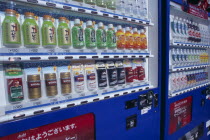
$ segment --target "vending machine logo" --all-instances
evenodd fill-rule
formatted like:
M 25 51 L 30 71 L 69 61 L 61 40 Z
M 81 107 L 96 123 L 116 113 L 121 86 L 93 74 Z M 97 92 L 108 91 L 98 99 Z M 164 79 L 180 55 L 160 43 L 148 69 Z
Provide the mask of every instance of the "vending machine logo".
M 170 105 L 170 119 L 169 134 L 171 134 L 175 132 L 185 126 L 191 122 L 192 118 L 192 96 L 185 98 L 181 100 L 175 102 Z
M 72 118 L 54 123 L 47 125 L 35 128 L 21 132 L 14 134 L 1 138 L 0 139 L 1 140 L 85 140 L 93 140 L 95 139 L 94 120 L 94 114 L 90 113 L 84 115 Z

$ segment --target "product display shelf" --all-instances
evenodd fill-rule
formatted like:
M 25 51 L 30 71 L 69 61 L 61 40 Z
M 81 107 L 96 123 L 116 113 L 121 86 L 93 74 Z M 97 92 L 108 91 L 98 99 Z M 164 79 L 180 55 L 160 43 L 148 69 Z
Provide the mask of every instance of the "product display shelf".
M 96 16 L 96 15 L 106 17 L 112 18 L 117 20 L 121 20 L 134 23 L 137 24 L 139 24 L 147 26 L 151 26 L 155 25 L 150 21 L 152 20 L 146 20 L 132 17 L 118 14 L 106 11 L 99 10 L 94 8 L 90 8 L 82 6 L 81 6 L 70 4 L 59 2 L 49 2 L 41 0 L 15 0 L 18 2 L 23 2 L 31 4 L 34 4 L 38 6 L 45 6 L 49 7 L 62 9 L 65 10 L 69 10 L 79 12 L 90 14 Z
M 182 71 L 196 69 L 209 67 L 210 65 L 210 64 L 200 64 L 202 65 L 198 65 L 184 66 L 171 66 L 170 70 L 173 72 L 178 71 Z
M 0 57 L 0 61 L 18 61 L 37 60 L 58 60 L 84 59 L 98 59 L 107 58 L 105 59 L 114 58 L 148 58 L 155 57 L 148 51 L 138 51 L 132 50 L 134 51 L 124 50 L 80 50 L 70 49 L 66 50 L 58 49 L 46 49 L 36 48 L 32 49 L 10 48 L 3 48 L 0 50 L 2 50 L 0 54 L 3 57 Z
M 198 48 L 210 48 L 210 45 L 200 44 L 188 43 L 178 42 L 172 41 L 171 46 L 184 47 Z
M 99 95 L 95 95 L 91 97 L 86 98 L 84 97 L 80 99 L 69 99 L 69 100 L 53 102 L 45 105 L 41 105 L 37 106 L 19 109 L 14 110 L 13 113 L 10 113 L 3 116 L 0 116 L 0 122 L 10 121 L 26 117 L 48 112 L 56 110 L 61 109 L 72 107 L 89 103 L 108 99 L 130 94 L 144 90 L 148 90 L 154 88 L 153 86 L 148 84 L 142 83 L 141 85 L 137 86 L 133 86 L 133 85 L 129 88 L 125 88 L 120 90 L 110 91 L 105 92 L 107 93 L 102 93 L 102 95 L 98 96 Z
M 193 87 L 188 88 L 173 92 L 169 91 L 169 98 L 171 98 L 182 94 L 185 93 L 192 91 L 196 89 L 198 89 L 209 85 L 210 83 L 210 82 L 207 82 Z

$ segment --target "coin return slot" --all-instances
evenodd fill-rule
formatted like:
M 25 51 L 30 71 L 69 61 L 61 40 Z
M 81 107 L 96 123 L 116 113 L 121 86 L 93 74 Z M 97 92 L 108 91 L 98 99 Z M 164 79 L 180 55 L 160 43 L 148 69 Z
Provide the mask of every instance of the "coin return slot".
M 81 102 L 81 104 L 87 104 L 88 102 L 89 101 L 85 101 Z
M 43 113 L 45 111 L 43 110 L 38 110 L 40 111 L 36 111 L 34 112 L 35 116 L 37 114 Z
M 96 101 L 99 101 L 99 98 L 97 98 L 92 100 L 95 102 Z
M 51 110 L 56 110 L 60 109 L 60 106 L 56 107 L 51 108 Z
M 54 60 L 58 59 L 58 57 L 48 57 L 49 60 Z
M 21 114 L 19 115 L 13 116 L 14 119 L 16 119 L 20 118 L 25 117 L 25 114 Z
M 68 104 L 67 107 L 71 107 L 75 106 L 75 104 Z
M 30 60 L 40 60 L 42 58 L 40 57 L 30 57 Z

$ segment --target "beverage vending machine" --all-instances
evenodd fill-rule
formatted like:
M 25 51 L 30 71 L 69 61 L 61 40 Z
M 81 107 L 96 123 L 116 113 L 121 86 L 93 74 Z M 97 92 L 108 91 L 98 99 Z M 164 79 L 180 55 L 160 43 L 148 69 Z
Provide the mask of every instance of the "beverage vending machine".
M 162 99 L 163 103 L 162 109 L 163 115 L 162 119 L 164 134 L 162 135 L 162 139 L 179 140 L 205 140 L 209 139 L 209 118 L 210 120 L 209 111 L 209 93 L 210 76 L 209 74 L 210 70 L 209 66 L 210 42 L 210 23 L 208 19 L 209 15 L 205 8 L 201 5 L 203 1 L 167 0 L 167 2 L 162 6 L 165 7 L 164 15 L 166 18 L 162 21 L 166 24 L 165 30 L 167 31 L 163 33 L 163 38 L 165 38 L 164 46 L 165 46 L 163 54 L 166 56 L 163 62 L 163 73 L 166 73 L 163 79 L 165 83 L 162 84 L 165 92 Z
M 29 0 L 0 0 L 0 25 L 1 23 L 0 47 L 0 140 L 102 140 L 121 139 L 126 140 L 131 139 L 160 140 L 160 95 L 161 38 L 160 34 L 161 26 L 160 14 L 161 12 L 160 1 L 144 0 Z

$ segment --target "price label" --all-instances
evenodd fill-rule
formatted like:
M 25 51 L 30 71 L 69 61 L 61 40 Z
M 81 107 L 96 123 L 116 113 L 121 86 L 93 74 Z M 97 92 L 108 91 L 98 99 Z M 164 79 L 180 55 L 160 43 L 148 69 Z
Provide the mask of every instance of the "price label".
M 21 104 L 17 104 L 19 105 L 14 105 L 13 108 L 13 110 L 19 109 L 23 108 L 23 105 Z
M 50 53 L 54 53 L 56 51 L 53 49 L 48 49 L 49 54 Z
M 69 50 L 64 50 L 64 52 L 69 53 L 71 51 Z
M 66 96 L 66 100 L 72 99 L 72 96 Z
M 41 101 L 36 101 L 38 102 L 34 102 L 33 105 L 36 106 L 41 104 Z
M 29 52 L 32 53 L 38 53 L 38 49 L 29 49 Z
M 19 51 L 19 49 L 8 49 L 8 53 L 18 53 Z

